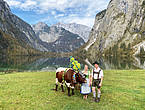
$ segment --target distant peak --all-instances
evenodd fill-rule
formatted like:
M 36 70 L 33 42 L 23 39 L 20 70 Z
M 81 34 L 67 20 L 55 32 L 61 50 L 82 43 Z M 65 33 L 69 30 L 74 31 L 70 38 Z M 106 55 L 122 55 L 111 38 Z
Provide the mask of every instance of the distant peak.
M 46 23 L 42 22 L 38 22 L 37 24 L 32 25 L 33 29 L 36 30 L 45 30 L 43 29 L 48 30 L 50 28 Z
M 78 23 L 73 22 L 72 23 L 68 23 L 71 24 L 76 25 Z
M 46 23 L 42 22 L 39 22 L 35 24 L 34 23 L 33 27 L 49 27 Z
M 58 24 L 63 24 L 65 23 L 57 22 L 59 23 L 55 23 Z
M 53 25 L 51 26 L 55 26 L 64 25 L 64 23 L 59 22 Z
M 89 27 L 89 26 L 81 24 L 75 23 L 76 22 L 69 23 L 65 23 L 59 22 L 51 26 L 63 27 L 61 26 L 82 26 Z
M 43 22 L 39 22 L 35 25 L 47 25 L 47 24 Z

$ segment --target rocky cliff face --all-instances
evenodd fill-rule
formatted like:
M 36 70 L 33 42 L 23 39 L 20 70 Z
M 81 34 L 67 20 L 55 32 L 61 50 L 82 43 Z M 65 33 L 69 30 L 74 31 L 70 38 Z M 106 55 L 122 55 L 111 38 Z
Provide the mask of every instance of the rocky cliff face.
M 142 45 L 145 41 L 145 0 L 111 0 L 106 11 L 102 12 L 101 16 L 99 16 L 100 20 L 96 15 L 96 20 L 94 26 L 90 35 L 90 39 L 93 39 L 89 41 L 85 49 L 89 51 L 86 51 L 91 55 L 90 57 L 91 59 L 95 59 L 96 56 L 101 55 L 111 47 L 112 47 L 115 45 L 118 47 L 120 47 L 122 43 L 126 43 L 124 44 L 128 45 L 130 44 L 134 52 L 135 53 L 138 49 L 137 50 L 133 49 L 138 45 L 139 50 L 141 45 L 143 46 L 145 50 L 145 45 Z M 140 46 L 138 44 L 141 43 Z
M 58 23 L 53 26 L 60 27 L 61 27 L 75 34 L 77 34 L 82 38 L 83 38 L 84 41 L 87 42 L 89 38 L 89 34 L 91 30 L 91 28 L 87 26 L 79 24 L 74 23 L 66 24 L 60 23 Z
M 56 41 L 61 35 L 63 30 L 64 30 L 64 29 L 56 27 L 57 26 L 52 26 L 50 27 L 46 24 L 42 22 L 40 22 L 38 23 L 34 25 L 33 24 L 33 28 L 37 36 L 43 41 L 48 43 Z
M 99 33 L 98 29 L 103 20 L 104 15 L 105 17 L 106 10 L 104 10 L 100 12 L 96 15 L 95 20 L 95 22 L 93 27 L 90 33 L 88 43 L 87 41 L 87 46 L 85 48 L 88 52 L 88 47 L 89 49 L 91 45 L 92 46 L 95 42 L 97 37 L 98 32 Z
M 34 25 L 33 24 L 33 28 L 37 36 L 43 41 L 48 43 L 56 41 L 59 37 L 60 35 L 60 31 L 59 30 L 52 27 L 53 28 L 50 27 L 46 24 L 42 22 L 40 22 L 38 23 Z
M 68 31 L 67 34 L 65 31 L 64 36 L 63 34 L 60 38 L 55 41 L 48 44 L 49 45 L 48 48 L 51 52 L 71 52 L 75 50 L 80 47 L 80 46 L 84 44 L 83 38 L 82 40 L 78 35 L 73 36 L 75 35 L 73 34 Z
M 48 50 L 52 52 L 70 52 L 78 48 L 82 45 L 84 44 L 84 40 L 78 35 L 70 32 L 61 27 L 52 26 L 50 27 L 46 24 L 42 22 L 40 22 L 35 25 L 33 25 L 33 28 L 37 36 L 44 42 L 45 42 L 45 44 Z

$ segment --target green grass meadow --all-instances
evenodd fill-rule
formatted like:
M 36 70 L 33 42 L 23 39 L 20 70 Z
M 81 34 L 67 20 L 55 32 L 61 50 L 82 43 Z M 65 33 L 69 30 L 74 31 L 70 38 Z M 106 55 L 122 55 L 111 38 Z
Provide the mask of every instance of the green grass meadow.
M 75 90 L 75 95 L 70 97 L 67 96 L 67 92 L 66 87 L 64 93 L 61 92 L 61 88 L 60 87 L 58 92 L 52 90 L 55 86 L 55 72 L 25 72 L 21 73 L 3 74 L 0 75 L 0 110 L 145 110 L 145 70 L 105 70 L 104 73 L 104 78 L 102 90 L 102 94 L 101 101 L 100 103 L 96 103 L 92 101 L 92 94 L 93 93 L 89 94 L 89 98 L 87 100 L 83 100 L 79 90 Z

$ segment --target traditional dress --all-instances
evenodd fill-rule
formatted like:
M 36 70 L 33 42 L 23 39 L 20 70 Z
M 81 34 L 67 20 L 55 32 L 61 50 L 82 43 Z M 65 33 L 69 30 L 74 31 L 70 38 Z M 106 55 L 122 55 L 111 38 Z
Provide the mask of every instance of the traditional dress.
M 93 78 L 92 86 L 95 87 L 97 87 L 99 90 L 100 86 L 99 85 L 101 81 L 101 77 L 103 77 L 103 70 L 101 70 L 98 66 L 97 70 L 95 67 L 92 71 L 92 74 L 91 74 Z
M 86 95 L 90 93 L 91 93 L 91 87 L 89 85 L 89 79 L 90 71 L 87 71 L 87 73 L 84 73 L 84 70 L 83 72 L 86 76 L 86 80 L 87 82 L 86 83 L 82 83 L 81 90 L 81 94 Z

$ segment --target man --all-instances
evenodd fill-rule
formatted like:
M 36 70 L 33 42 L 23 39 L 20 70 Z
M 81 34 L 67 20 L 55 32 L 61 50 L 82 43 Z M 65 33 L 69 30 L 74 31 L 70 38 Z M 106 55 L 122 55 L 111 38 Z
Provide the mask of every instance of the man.
M 99 102 L 100 100 L 101 93 L 101 89 L 103 78 L 103 70 L 101 70 L 99 66 L 99 61 L 98 63 L 97 61 L 93 63 L 94 67 L 96 67 L 92 70 L 92 74 L 90 76 L 90 85 L 92 85 L 92 89 L 94 100 L 95 102 Z M 97 100 L 96 97 L 96 86 L 97 88 Z

